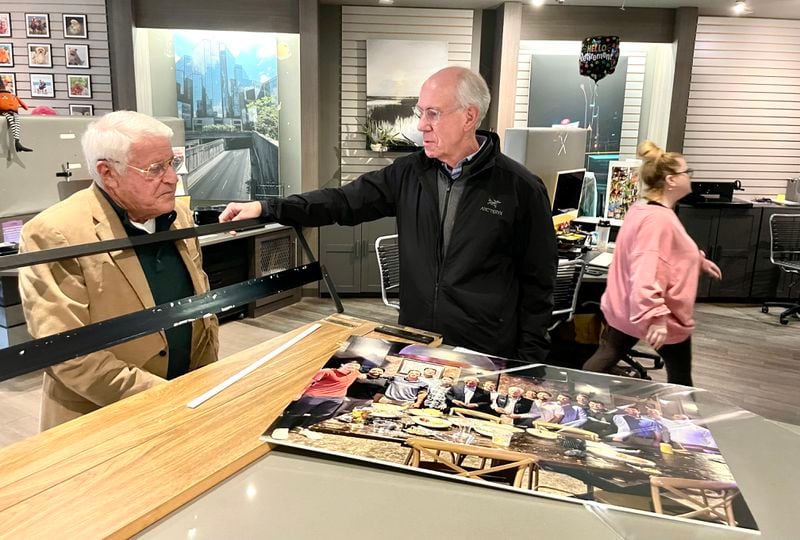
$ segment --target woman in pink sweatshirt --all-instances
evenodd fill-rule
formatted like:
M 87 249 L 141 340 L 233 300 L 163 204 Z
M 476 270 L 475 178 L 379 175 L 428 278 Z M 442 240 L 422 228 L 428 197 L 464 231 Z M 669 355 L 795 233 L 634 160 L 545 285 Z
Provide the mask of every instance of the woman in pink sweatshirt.
M 601 309 L 609 326 L 601 337 L 599 349 L 583 366 L 584 370 L 605 372 L 615 365 L 642 338 L 660 353 L 665 362 L 669 383 L 691 386 L 691 337 L 694 327 L 693 313 L 700 271 L 704 272 L 717 279 L 721 279 L 721 272 L 717 265 L 708 259 L 686 232 L 673 210 L 675 203 L 691 192 L 691 171 L 680 153 L 663 151 L 649 140 L 639 146 L 638 153 L 643 160 L 639 174 L 646 191 L 644 199 L 634 204 L 628 212 L 617 238 L 613 261 L 610 267 L 606 290 L 601 300 Z

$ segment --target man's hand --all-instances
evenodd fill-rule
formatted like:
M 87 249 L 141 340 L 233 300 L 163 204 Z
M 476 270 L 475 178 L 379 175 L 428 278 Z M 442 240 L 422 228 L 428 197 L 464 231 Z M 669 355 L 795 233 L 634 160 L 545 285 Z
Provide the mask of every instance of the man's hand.
M 229 203 L 219 217 L 219 222 L 224 223 L 224 222 L 237 221 L 256 218 L 260 217 L 262 212 L 261 203 L 257 201 L 242 203 L 237 202 Z
M 667 337 L 667 332 L 666 323 L 654 323 L 648 329 L 646 335 L 646 340 L 652 348 L 658 350 L 664 343 Z

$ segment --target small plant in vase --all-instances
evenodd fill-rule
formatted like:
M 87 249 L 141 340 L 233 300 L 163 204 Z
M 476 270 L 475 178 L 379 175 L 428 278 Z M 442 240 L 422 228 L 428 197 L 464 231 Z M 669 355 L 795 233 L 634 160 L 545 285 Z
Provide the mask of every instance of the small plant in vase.
M 386 152 L 389 147 L 397 143 L 400 139 L 397 133 L 388 127 L 382 126 L 373 121 L 367 121 L 362 127 L 362 131 L 365 135 L 368 143 L 371 150 L 377 152 Z

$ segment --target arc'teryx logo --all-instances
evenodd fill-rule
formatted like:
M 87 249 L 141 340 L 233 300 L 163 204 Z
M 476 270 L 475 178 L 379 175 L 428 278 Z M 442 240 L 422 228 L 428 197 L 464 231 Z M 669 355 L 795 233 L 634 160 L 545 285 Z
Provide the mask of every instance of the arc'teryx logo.
M 501 201 L 489 198 L 486 203 L 487 206 L 483 206 L 479 209 L 482 211 L 494 215 L 501 216 L 503 215 L 503 211 L 497 208 L 501 205 Z

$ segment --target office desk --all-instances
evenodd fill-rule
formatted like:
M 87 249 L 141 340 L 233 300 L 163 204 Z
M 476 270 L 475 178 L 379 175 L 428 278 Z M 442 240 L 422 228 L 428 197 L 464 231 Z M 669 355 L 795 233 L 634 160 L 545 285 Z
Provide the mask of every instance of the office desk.
M 376 324 L 338 315 L 324 322 L 316 333 L 196 409 L 188 409 L 185 404 L 300 332 L 302 328 L 4 449 L 0 451 L 0 516 L 5 536 L 17 538 L 129 537 L 145 530 L 144 538 L 407 538 L 410 531 L 417 536 L 472 538 L 489 534 L 525 539 L 541 532 L 567 539 L 590 533 L 592 538 L 671 538 L 736 539 L 752 537 L 744 531 L 665 520 L 596 506 L 592 503 L 556 501 L 482 485 L 469 489 L 455 489 L 449 480 L 420 477 L 385 467 L 371 468 L 344 460 L 323 459 L 271 448 L 258 437 L 349 335 L 367 335 Z M 790 538 L 795 532 L 796 491 L 800 476 L 794 460 L 800 451 L 800 434 L 756 416 L 734 422 L 721 421 L 712 430 L 766 538 Z M 700 393 L 697 404 L 706 418 L 726 410 Z

